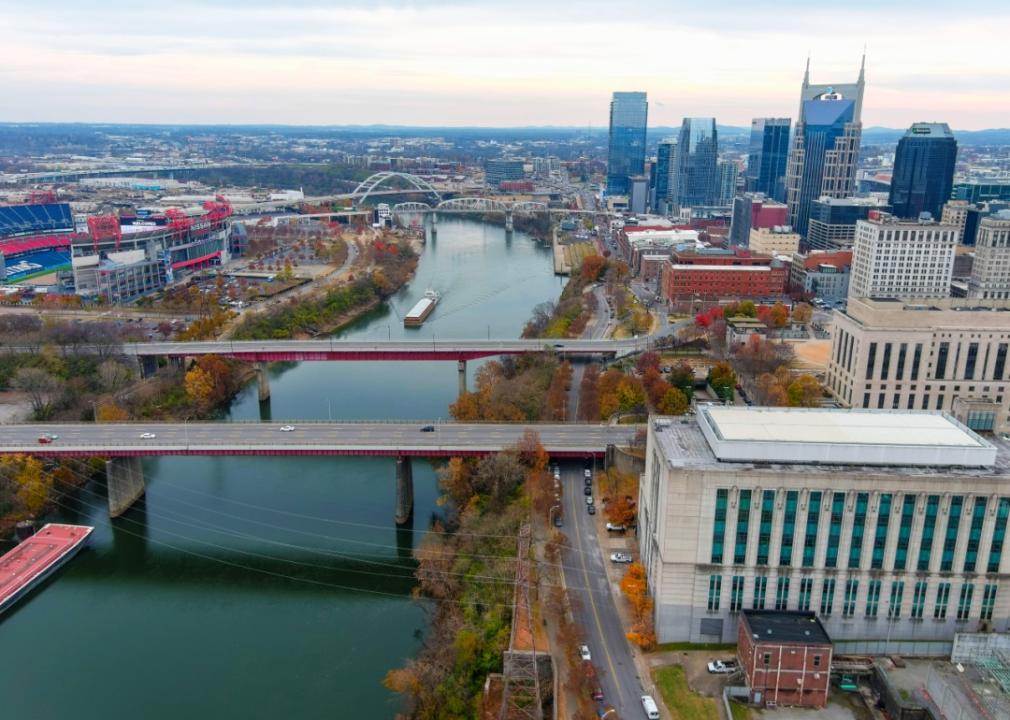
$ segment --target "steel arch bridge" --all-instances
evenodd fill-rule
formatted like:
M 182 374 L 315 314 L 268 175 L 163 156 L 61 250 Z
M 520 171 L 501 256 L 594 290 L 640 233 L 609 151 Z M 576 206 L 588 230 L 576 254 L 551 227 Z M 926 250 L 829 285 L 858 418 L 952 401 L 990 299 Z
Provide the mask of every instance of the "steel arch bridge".
M 437 190 L 429 183 L 421 177 L 407 173 L 391 171 L 383 171 L 372 175 L 357 186 L 352 195 L 360 205 L 372 192 L 376 191 L 382 186 L 395 179 L 400 179 L 405 181 L 412 187 L 404 192 L 418 191 L 432 195 L 437 199 L 442 198 Z
M 547 205 L 541 202 L 526 202 L 506 203 L 492 198 L 472 197 L 464 197 L 446 200 L 439 203 L 435 206 L 420 202 L 405 202 L 394 205 L 391 209 L 391 213 L 464 212 L 473 212 L 486 213 L 493 212 L 525 214 L 545 213 L 550 211 Z

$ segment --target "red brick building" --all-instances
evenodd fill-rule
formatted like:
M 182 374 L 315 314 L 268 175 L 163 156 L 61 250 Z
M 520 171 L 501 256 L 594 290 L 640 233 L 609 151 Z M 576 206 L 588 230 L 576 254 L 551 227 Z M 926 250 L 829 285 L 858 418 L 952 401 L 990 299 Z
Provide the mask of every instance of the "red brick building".
M 752 254 L 744 248 L 728 249 L 709 248 L 698 251 L 674 252 L 663 270 L 663 296 L 672 303 L 695 299 L 704 301 L 731 298 L 777 298 L 784 295 L 789 271 L 788 263 L 768 256 Z
M 756 705 L 778 706 L 783 705 L 823 708 L 827 703 L 832 655 L 832 642 L 814 612 L 785 611 L 743 610 L 738 631 L 738 660 L 745 675 L 751 701 Z

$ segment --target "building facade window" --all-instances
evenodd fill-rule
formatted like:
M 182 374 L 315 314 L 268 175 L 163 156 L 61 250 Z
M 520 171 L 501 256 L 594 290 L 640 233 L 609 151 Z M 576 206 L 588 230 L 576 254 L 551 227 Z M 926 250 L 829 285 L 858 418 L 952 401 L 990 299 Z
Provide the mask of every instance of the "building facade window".
M 835 593 L 836 582 L 834 578 L 828 578 L 823 580 L 822 585 L 822 591 L 820 603 L 820 615 L 825 616 L 830 616 L 833 611 L 833 601 Z
M 978 342 L 970 343 L 967 351 L 964 377 L 968 380 L 974 379 L 978 352 Z
M 954 554 L 964 501 L 964 496 L 956 495 L 951 497 L 947 524 L 942 551 L 940 570 L 942 572 L 948 572 L 952 570 L 953 564 Z
M 914 350 L 911 374 L 911 380 L 917 381 L 919 377 L 919 371 L 923 344 L 917 343 Z
M 1007 521 L 1010 516 L 1010 498 L 1001 497 L 999 501 L 987 565 L 987 573 L 994 573 L 999 572 L 1006 533 Z
M 993 377 L 994 380 L 1003 380 L 1005 372 L 1008 343 L 1000 343 L 998 346 L 997 352 L 994 364 Z
M 790 577 L 781 576 L 777 578 L 776 590 L 775 610 L 787 610 L 790 583 Z
M 889 604 L 887 614 L 889 620 L 895 620 L 900 618 L 903 599 L 904 581 L 892 581 L 891 586 Z
M 901 343 L 899 347 L 899 352 L 895 375 L 895 379 L 899 381 L 904 380 L 904 373 L 908 344 L 906 343 Z
M 985 497 L 977 496 L 972 511 L 972 515 L 965 555 L 963 569 L 964 572 L 975 572 L 978 558 L 979 549 L 985 516 L 987 501 Z
M 739 492 L 737 523 L 734 553 L 734 564 L 743 564 L 746 560 L 746 552 L 749 524 L 749 517 L 751 501 L 751 490 L 747 489 Z
M 845 496 L 845 492 L 833 492 L 832 497 L 831 515 L 829 527 L 828 542 L 826 551 L 825 566 L 832 568 L 837 567 L 842 524 L 844 512 Z
M 915 585 L 913 593 L 913 598 L 911 610 L 911 618 L 918 620 L 922 620 L 925 602 L 928 586 L 927 581 L 918 581 Z
M 881 380 L 887 380 L 889 375 L 892 345 L 891 343 L 885 343 L 882 357 L 881 370 Z
M 880 594 L 881 592 L 881 581 L 878 579 L 869 580 L 867 599 L 865 611 L 866 618 L 876 618 L 878 614 Z
M 731 587 L 731 596 L 730 611 L 735 613 L 740 611 L 743 607 L 744 587 L 745 576 L 733 576 Z
M 722 576 L 718 575 L 710 575 L 707 610 L 711 612 L 717 612 L 720 608 L 721 592 Z
M 916 500 L 915 495 L 905 495 L 903 499 L 899 528 L 895 552 L 894 567 L 895 570 L 906 570 L 908 551 L 910 541 L 911 531 L 914 515 Z
M 942 620 L 946 619 L 951 583 L 947 582 L 941 582 L 938 586 L 935 606 L 933 619 Z
M 762 494 L 759 528 L 758 545 L 756 565 L 768 565 L 772 524 L 774 512 L 775 491 L 771 490 L 765 490 Z
M 753 609 L 762 610 L 765 608 L 766 601 L 767 577 L 763 576 L 757 576 L 755 580 L 753 600 Z
M 787 491 L 783 519 L 782 538 L 780 548 L 779 564 L 782 566 L 790 566 L 791 564 L 794 543 L 796 524 L 796 513 L 798 501 L 798 491 Z
M 804 536 L 803 554 L 802 563 L 803 567 L 813 567 L 816 553 L 816 542 L 821 509 L 822 493 L 819 491 L 811 491 L 808 500 L 808 511 Z
M 997 584 L 985 584 L 984 589 L 980 612 L 980 619 L 988 621 L 992 619 L 995 604 L 997 588 Z
M 855 579 L 848 579 L 845 584 L 842 616 L 848 618 L 853 617 L 857 598 L 859 581 Z
M 858 493 L 856 499 L 851 538 L 848 562 L 848 569 L 858 569 L 860 565 L 862 548 L 865 531 L 865 527 L 869 497 L 868 493 Z
M 813 585 L 813 578 L 801 578 L 799 587 L 798 610 L 803 611 L 809 611 L 810 609 Z
M 723 561 L 727 511 L 728 503 L 728 490 L 724 489 L 718 489 L 716 493 L 716 500 L 712 542 L 711 559 L 711 563 L 720 565 Z
M 865 379 L 869 380 L 873 378 L 873 374 L 875 362 L 877 343 L 875 342 L 870 342 L 868 350 Z
M 938 512 L 940 496 L 936 495 L 929 495 L 927 499 L 926 503 L 917 567 L 917 571 L 925 571 L 929 570 L 933 543 L 935 536 L 935 529 Z
M 944 379 L 947 361 L 949 353 L 949 342 L 941 342 L 938 348 L 936 370 L 935 375 L 936 379 Z
M 892 499 L 892 495 L 888 493 L 880 495 L 878 506 L 878 513 L 876 526 L 874 534 L 874 539 L 871 560 L 871 569 L 882 569 L 888 528 L 891 513 Z
M 959 622 L 968 620 L 970 613 L 974 587 L 973 583 L 964 583 L 961 587 L 956 618 Z

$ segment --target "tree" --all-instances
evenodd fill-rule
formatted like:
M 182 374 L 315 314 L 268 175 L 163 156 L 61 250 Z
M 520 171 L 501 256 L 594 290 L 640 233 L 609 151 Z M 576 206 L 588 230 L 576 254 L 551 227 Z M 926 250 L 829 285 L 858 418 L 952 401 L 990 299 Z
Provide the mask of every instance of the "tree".
M 95 422 L 124 422 L 130 419 L 129 413 L 123 407 L 110 400 L 103 402 L 97 403 L 97 409 L 95 417 Z
M 596 282 L 606 267 L 607 263 L 606 258 L 599 255 L 590 255 L 583 258 L 581 269 L 581 274 L 583 279 L 588 282 Z
M 645 403 L 645 393 L 641 382 L 638 378 L 632 377 L 624 377 L 619 383 L 616 389 L 616 393 L 618 404 L 618 409 L 623 412 L 629 412 L 644 407 Z
M 644 375 L 650 368 L 658 372 L 660 365 L 660 357 L 658 353 L 652 351 L 648 351 L 641 354 L 638 358 L 636 364 L 636 368 L 638 372 Z
M 708 375 L 708 382 L 718 395 L 724 399 L 732 397 L 733 390 L 737 382 L 736 373 L 728 363 L 724 361 L 720 361 L 710 368 Z
M 186 394 L 192 401 L 198 404 L 205 405 L 209 404 L 214 396 L 214 384 L 210 374 L 198 365 L 194 365 L 190 370 L 186 372 L 184 380 L 184 386 Z
M 781 302 L 777 302 L 770 310 L 768 324 L 773 328 L 778 329 L 783 328 L 788 324 L 789 318 L 789 312 L 787 307 Z
M 671 385 L 681 390 L 685 395 L 689 396 L 693 394 L 694 384 L 694 370 L 692 366 L 684 360 L 681 360 L 672 366 L 668 378 Z
M 30 367 L 18 368 L 13 377 L 12 385 L 15 389 L 29 394 L 35 420 L 47 420 L 52 415 L 56 401 L 63 387 L 63 383 L 42 369 Z
M 821 385 L 814 376 L 804 373 L 796 377 L 788 386 L 786 393 L 789 407 L 816 407 L 820 406 L 820 400 L 823 395 Z
M 679 389 L 671 386 L 664 394 L 657 405 L 657 409 L 661 414 L 670 415 L 682 415 L 686 413 L 689 407 L 689 401 L 686 395 Z
M 797 303 L 794 307 L 792 313 L 792 321 L 797 324 L 806 325 L 812 320 L 813 310 L 810 304 L 806 303 Z
M 115 360 L 104 360 L 98 367 L 97 373 L 103 387 L 110 392 L 115 392 L 128 384 L 132 376 L 130 369 L 123 364 Z
M 599 379 L 599 365 L 594 363 L 585 369 L 581 382 L 578 409 L 578 420 L 598 420 L 600 416 L 600 408 L 597 384 Z

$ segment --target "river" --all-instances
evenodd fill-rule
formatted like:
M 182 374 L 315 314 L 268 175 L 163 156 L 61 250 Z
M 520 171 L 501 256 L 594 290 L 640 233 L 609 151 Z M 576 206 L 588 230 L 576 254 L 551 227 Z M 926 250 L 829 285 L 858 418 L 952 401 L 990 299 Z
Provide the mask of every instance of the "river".
M 122 718 L 391 718 L 399 707 L 399 698 L 382 687 L 382 677 L 417 651 L 427 627 L 425 606 L 412 598 L 411 549 L 437 512 L 435 470 L 428 461 L 414 460 L 415 511 L 413 528 L 397 530 L 393 524 L 394 468 L 390 458 L 162 458 L 145 460 L 146 498 L 117 521 L 108 520 L 104 488 L 93 484 L 62 506 L 53 520 L 96 525 L 91 546 L 46 585 L 0 620 L 0 718 L 72 718 L 79 720 Z M 442 217 L 436 239 L 427 243 L 414 281 L 387 304 L 340 333 L 354 339 L 517 337 L 534 304 L 559 297 L 562 281 L 553 276 L 550 251 L 519 232 L 508 242 L 501 227 Z M 230 419 L 444 419 L 458 387 L 454 362 L 280 364 L 271 369 L 272 398 L 267 408 L 257 401 L 255 384 L 240 394 L 229 411 Z M 422 328 L 404 329 L 401 318 L 431 285 L 444 297 Z

